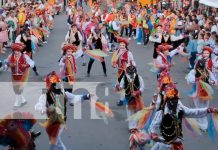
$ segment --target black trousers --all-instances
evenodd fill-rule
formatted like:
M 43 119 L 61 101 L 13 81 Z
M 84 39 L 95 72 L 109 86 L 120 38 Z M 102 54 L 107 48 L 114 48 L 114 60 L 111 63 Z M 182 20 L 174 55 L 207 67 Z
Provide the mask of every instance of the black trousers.
M 158 55 L 156 48 L 159 46 L 155 45 L 154 45 L 153 58 L 154 59 L 155 59 L 159 56 Z
M 125 35 L 128 36 L 128 28 L 123 26 L 121 29 L 120 37 L 121 36 L 122 38 L 124 30 L 125 30 Z
M 197 57 L 197 52 L 191 52 L 191 56 L 190 56 L 189 60 L 191 67 L 191 69 L 194 69 L 196 57 Z
M 132 35 L 132 32 L 134 32 L 134 36 L 136 36 L 136 29 L 133 29 L 133 27 L 130 23 L 129 28 L 129 37 L 133 36 Z
M 87 72 L 89 75 L 93 64 L 95 60 L 92 58 L 91 57 L 88 64 L 88 68 Z M 106 75 L 106 66 L 105 61 L 102 61 L 101 63 L 102 65 L 103 71 Z
M 149 41 L 149 37 L 150 35 L 149 31 L 147 32 L 144 28 L 143 30 L 143 39 L 144 45 L 147 45 Z
M 110 43 L 117 42 L 117 40 L 114 34 L 115 33 L 110 33 Z
M 42 41 L 45 42 L 46 41 L 45 38 L 44 33 L 42 36 Z
M 173 49 L 175 49 L 180 46 L 184 41 L 185 43 L 185 40 L 183 39 L 176 41 L 173 42 Z

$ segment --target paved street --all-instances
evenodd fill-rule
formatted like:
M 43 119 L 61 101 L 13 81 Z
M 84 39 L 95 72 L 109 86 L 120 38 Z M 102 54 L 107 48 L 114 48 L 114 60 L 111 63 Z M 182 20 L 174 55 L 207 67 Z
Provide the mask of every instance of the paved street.
M 106 58 L 107 71 L 108 77 L 104 77 L 102 68 L 100 63 L 96 61 L 94 62 L 90 77 L 86 77 L 87 67 L 82 66 L 82 61 L 79 57 L 77 61 L 78 70 L 77 77 L 77 82 L 100 82 L 96 88 L 96 94 L 99 100 L 103 102 L 109 102 L 110 107 L 114 112 L 114 118 L 109 120 L 109 124 L 105 124 L 103 120 L 94 120 L 90 119 L 90 103 L 85 101 L 82 105 L 82 119 L 73 119 L 74 108 L 68 105 L 68 113 L 67 128 L 63 134 L 63 140 L 68 150 L 128 150 L 128 138 L 129 136 L 126 119 L 126 114 L 125 107 L 117 107 L 116 103 L 119 99 L 119 95 L 114 92 L 113 88 L 113 84 L 115 84 L 117 70 L 112 68 L 110 62 L 111 55 Z M 55 27 L 48 39 L 48 44 L 44 45 L 36 54 L 34 58 L 40 74 L 40 77 L 35 76 L 33 71 L 31 70 L 30 81 L 35 82 L 41 81 L 46 74 L 53 70 L 59 71 L 58 62 L 61 55 L 60 47 L 63 40 L 68 29 L 66 23 L 67 17 L 63 14 L 55 17 Z M 145 90 L 143 94 L 143 98 L 146 105 L 150 104 L 153 93 L 156 92 L 156 75 L 149 71 L 150 67 L 148 63 L 152 61 L 153 44 L 149 44 L 148 47 L 144 48 L 142 46 L 136 45 L 136 43 L 133 39 L 130 43 L 129 48 L 133 53 L 137 66 L 138 73 L 143 77 L 145 85 Z M 192 100 L 187 96 L 189 91 L 191 90 L 191 85 L 186 85 L 185 76 L 188 72 L 187 67 L 188 67 L 182 56 L 176 56 L 174 57 L 175 65 L 171 72 L 178 87 L 182 99 L 181 100 L 186 106 L 190 107 L 194 106 Z M 217 150 L 218 143 L 214 144 L 210 141 L 207 135 L 200 137 L 192 137 L 184 127 L 184 145 L 186 150 Z M 42 130 L 42 135 L 36 140 L 37 150 L 47 150 L 49 146 L 46 133 L 37 125 L 35 128 Z M 10 81 L 10 72 L 0 73 L 0 82 Z M 218 107 L 218 100 L 217 102 L 218 94 L 217 89 L 215 89 L 215 94 L 214 99 L 211 103 L 211 106 Z M 7 106 L 9 103 L 1 103 L 0 101 L 1 107 Z M 37 101 L 37 99 L 27 99 L 31 104 L 31 101 Z M 78 89 L 77 93 L 81 93 L 83 91 Z M 89 59 L 87 55 L 86 62 L 88 63 Z M 5 94 L 0 91 L 1 96 Z M 25 107 L 29 107 L 29 103 L 25 106 Z M 3 58 L 2 54 L 0 58 Z M 216 141 L 218 140 L 217 136 Z

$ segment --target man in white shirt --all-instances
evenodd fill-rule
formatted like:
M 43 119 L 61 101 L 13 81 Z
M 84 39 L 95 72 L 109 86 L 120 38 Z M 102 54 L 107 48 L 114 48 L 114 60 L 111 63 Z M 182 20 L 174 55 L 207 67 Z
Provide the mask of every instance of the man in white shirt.
M 126 111 L 127 109 L 127 115 L 128 117 L 139 111 L 144 108 L 144 103 L 141 97 L 142 93 L 144 90 L 144 82 L 142 78 L 142 77 L 137 74 L 136 66 L 132 65 L 132 63 L 130 63 L 126 70 L 126 72 L 121 81 L 120 84 L 116 85 L 116 87 L 118 91 L 122 89 L 126 90 L 125 91 L 125 101 L 127 104 Z M 129 121 L 129 128 L 130 132 L 133 132 L 137 127 L 137 121 L 133 120 Z
M 65 41 L 69 42 L 68 43 L 76 45 L 78 48 L 78 49 L 82 49 L 82 44 L 83 38 L 81 34 L 78 30 L 76 24 L 73 24 L 71 27 L 71 28 L 67 33 L 65 37 Z
M 83 37 L 82 36 L 80 32 L 75 24 L 74 23 L 71 27 L 71 28 L 67 33 L 65 37 L 65 42 L 67 42 L 67 43 L 76 45 L 78 48 L 78 50 L 82 50 Z M 83 54 L 81 57 L 83 62 L 82 65 L 85 66 L 86 64 L 85 60 L 85 56 Z
M 35 65 L 34 61 L 27 55 L 21 52 L 25 47 L 25 45 L 20 43 L 13 43 L 11 47 L 13 51 L 13 53 L 9 55 L 9 57 L 5 61 L 7 65 L 7 66 L 11 68 L 11 73 L 13 85 L 14 93 L 15 91 L 16 99 L 14 105 L 15 108 L 21 107 L 27 103 L 23 95 L 24 85 L 29 76 L 30 66 L 32 69 Z
M 164 91 L 164 98 L 160 100 L 163 101 L 159 107 L 158 107 L 153 119 L 149 128 L 150 136 L 151 134 L 151 139 L 155 141 L 156 142 L 152 148 L 150 149 L 153 150 L 170 150 L 174 149 L 179 150 L 183 150 L 183 142 L 182 121 L 186 118 L 199 118 L 207 116 L 210 113 L 217 113 L 218 111 L 216 108 L 207 108 L 209 107 L 201 108 L 197 108 L 195 109 L 189 108 L 183 105 L 179 99 L 178 92 L 174 84 L 171 85 L 167 85 Z

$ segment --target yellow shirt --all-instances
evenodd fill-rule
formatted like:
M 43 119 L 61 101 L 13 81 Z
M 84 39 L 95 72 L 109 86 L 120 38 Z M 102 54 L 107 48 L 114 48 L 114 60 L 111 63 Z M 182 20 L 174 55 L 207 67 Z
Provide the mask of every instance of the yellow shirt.
M 143 20 L 143 28 L 148 29 L 148 25 L 146 21 L 147 20 Z
M 130 14 L 128 17 L 129 24 L 130 23 L 132 23 L 133 19 Z
M 52 6 L 55 4 L 55 0 L 48 0 L 48 4 Z
M 175 29 L 176 23 L 176 19 L 173 18 L 171 21 L 170 30 L 171 34 L 175 34 Z
M 26 20 L 26 16 L 24 12 L 20 12 L 18 15 L 18 21 L 19 25 L 23 26 L 24 25 Z

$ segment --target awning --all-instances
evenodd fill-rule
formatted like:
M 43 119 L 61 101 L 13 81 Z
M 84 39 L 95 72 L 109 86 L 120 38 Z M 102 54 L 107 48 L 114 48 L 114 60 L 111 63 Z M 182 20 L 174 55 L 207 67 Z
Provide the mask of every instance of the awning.
M 200 3 L 203 4 L 204 4 L 211 7 L 218 8 L 218 0 L 200 0 Z

